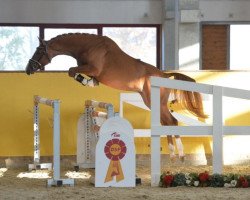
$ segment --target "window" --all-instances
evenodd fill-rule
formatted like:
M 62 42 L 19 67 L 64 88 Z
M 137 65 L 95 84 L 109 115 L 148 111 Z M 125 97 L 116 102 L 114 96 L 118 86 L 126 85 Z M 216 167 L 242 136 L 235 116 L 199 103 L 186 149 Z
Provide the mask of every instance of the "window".
M 202 68 L 204 70 L 227 70 L 229 65 L 228 60 L 229 51 L 228 42 L 229 25 L 225 24 L 205 24 L 203 25 L 202 26 L 202 50 L 201 54 Z
M 230 69 L 235 70 L 250 70 L 250 61 L 249 57 L 250 47 L 250 25 L 231 25 L 230 28 Z
M 152 65 L 160 67 L 160 54 L 159 56 L 160 48 L 160 25 L 108 25 L 90 24 L 86 25 L 76 24 L 40 24 L 36 25 L 32 24 L 23 25 L 18 23 L 15 27 L 13 24 L 0 24 L 0 71 L 23 71 L 27 65 L 28 61 L 34 53 L 36 48 L 39 44 L 37 37 L 39 36 L 45 40 L 49 40 L 54 37 L 61 34 L 73 32 L 89 33 L 108 36 L 116 42 L 121 48 L 124 51 L 129 55 L 135 58 L 139 59 Z M 56 56 L 51 63 L 46 66 L 46 70 L 55 70 L 59 71 L 68 70 L 70 67 L 77 66 L 76 60 L 74 58 L 63 55 L 61 56 Z
M 46 66 L 46 70 L 67 70 L 71 67 L 73 67 L 77 66 L 77 63 L 75 59 L 69 56 L 63 55 L 59 55 L 52 59 L 51 63 L 47 65 Z M 66 33 L 84 33 L 97 34 L 97 29 L 79 29 L 61 28 L 46 28 L 44 31 L 44 38 L 45 40 L 49 40 L 58 35 Z
M 37 27 L 13 27 L 9 26 L 3 27 L 0 26 L 0 70 L 24 70 L 29 59 L 33 54 L 35 50 L 38 45 L 38 41 L 37 37 L 39 34 L 39 28 Z
M 250 24 L 204 24 L 202 27 L 202 69 L 225 70 L 229 69 L 232 70 L 250 70 L 250 61 L 249 57 L 250 47 Z
M 145 27 L 141 28 L 129 27 L 130 28 L 124 27 L 104 27 L 103 30 L 103 35 L 107 36 L 113 39 L 124 52 L 133 57 L 141 60 L 154 66 L 156 66 L 156 57 L 157 55 L 156 51 L 157 47 L 157 41 L 156 28 L 151 28 Z

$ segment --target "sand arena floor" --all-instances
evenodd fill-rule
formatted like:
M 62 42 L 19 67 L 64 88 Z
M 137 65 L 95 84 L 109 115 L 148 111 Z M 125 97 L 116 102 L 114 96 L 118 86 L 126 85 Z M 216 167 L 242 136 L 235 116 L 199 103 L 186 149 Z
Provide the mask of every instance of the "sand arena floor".
M 181 200 L 207 200 L 209 199 L 214 200 L 218 199 L 233 200 L 237 200 L 241 199 L 248 200 L 250 199 L 250 188 L 213 188 L 209 187 L 205 188 L 185 187 L 163 188 L 157 187 L 150 187 L 150 168 L 142 165 L 137 167 L 137 175 L 142 178 L 142 184 L 134 188 L 95 188 L 90 182 L 89 178 L 92 173 L 93 176 L 94 170 L 80 170 L 80 172 L 76 172 L 68 170 L 62 170 L 61 177 L 68 177 L 66 176 L 74 177 L 76 185 L 72 187 L 65 186 L 61 187 L 54 187 L 46 188 L 46 179 L 52 174 L 47 171 L 28 172 L 25 170 L 7 170 L 4 168 L 0 168 L 0 200 L 27 200 L 31 199 L 54 200 L 72 199 L 76 200 L 81 199 L 115 200 L 130 199 L 151 199 L 155 200 L 166 199 L 172 200 L 176 199 Z M 176 166 L 169 166 L 164 169 L 165 170 L 173 172 L 202 172 L 206 170 L 212 173 L 212 167 L 206 166 L 193 167 L 181 166 Z M 229 173 L 250 174 L 250 166 L 228 166 L 224 168 L 225 173 Z

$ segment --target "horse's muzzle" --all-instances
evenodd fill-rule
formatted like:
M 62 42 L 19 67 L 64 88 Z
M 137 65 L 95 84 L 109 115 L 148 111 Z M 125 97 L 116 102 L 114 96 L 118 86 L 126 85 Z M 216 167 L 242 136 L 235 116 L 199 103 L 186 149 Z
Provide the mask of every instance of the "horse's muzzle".
M 34 70 L 30 62 L 29 62 L 26 67 L 25 70 L 26 74 L 29 75 L 34 73 Z
M 32 59 L 30 59 L 27 65 L 25 70 L 26 74 L 27 74 L 29 75 L 34 73 L 35 71 L 40 70 L 44 70 L 44 68 L 39 62 Z

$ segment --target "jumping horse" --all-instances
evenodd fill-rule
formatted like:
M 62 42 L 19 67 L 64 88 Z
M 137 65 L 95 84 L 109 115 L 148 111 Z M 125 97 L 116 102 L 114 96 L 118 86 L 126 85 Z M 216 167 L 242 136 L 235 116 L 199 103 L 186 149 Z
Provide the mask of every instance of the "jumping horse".
M 47 41 L 40 39 L 40 44 L 37 48 L 34 54 L 27 64 L 26 71 L 28 75 L 33 74 L 36 70 L 44 71 L 47 64 L 51 62 L 52 58 L 58 55 L 67 55 L 76 59 L 78 66 L 69 68 L 68 75 L 85 84 L 94 86 L 99 82 L 107 86 L 120 90 L 138 92 L 141 96 L 146 106 L 150 108 L 150 76 L 169 78 L 171 77 L 177 80 L 181 80 L 195 82 L 192 78 L 180 73 L 165 73 L 159 70 L 155 67 L 132 57 L 123 52 L 113 40 L 105 36 L 100 36 L 92 34 L 78 33 L 71 33 L 67 34 L 62 34 Z M 173 94 L 175 102 L 176 102 L 194 115 L 200 118 L 208 118 L 203 109 L 201 94 L 194 92 L 189 92 L 185 91 L 173 90 L 166 88 L 161 88 L 160 93 L 161 106 L 160 111 L 161 121 L 162 125 L 177 125 L 178 121 L 173 117 L 168 107 L 168 100 L 171 93 Z M 175 156 L 175 150 L 172 136 L 167 136 L 171 160 L 174 160 Z M 183 146 L 179 136 L 176 134 L 176 143 L 180 159 L 183 160 L 184 158 Z M 87 75 L 90 79 L 81 78 L 78 74 L 82 74 Z

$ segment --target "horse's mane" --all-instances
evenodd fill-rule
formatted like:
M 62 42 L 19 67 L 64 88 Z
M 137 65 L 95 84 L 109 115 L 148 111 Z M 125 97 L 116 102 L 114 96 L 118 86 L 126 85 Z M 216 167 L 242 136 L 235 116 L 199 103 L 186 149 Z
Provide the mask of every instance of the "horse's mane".
M 73 36 L 80 36 L 95 37 L 99 37 L 99 35 L 86 33 L 66 33 L 64 34 L 58 35 L 55 37 L 50 39 L 49 42 L 52 42 L 62 39 Z

